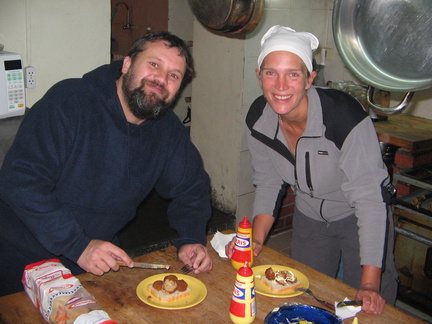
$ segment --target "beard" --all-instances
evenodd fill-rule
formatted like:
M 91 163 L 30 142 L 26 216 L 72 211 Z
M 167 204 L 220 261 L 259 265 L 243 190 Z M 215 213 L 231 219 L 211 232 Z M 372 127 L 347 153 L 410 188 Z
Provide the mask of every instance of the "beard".
M 157 120 L 164 116 L 170 107 L 173 100 L 167 101 L 167 98 L 169 94 L 162 84 L 155 80 L 150 80 L 144 77 L 141 81 L 141 85 L 133 89 L 131 85 L 134 78 L 134 72 L 127 72 L 123 77 L 122 89 L 130 110 L 133 115 L 138 118 L 144 120 Z M 163 93 L 161 99 L 154 93 L 146 93 L 143 89 L 146 84 L 160 87 Z

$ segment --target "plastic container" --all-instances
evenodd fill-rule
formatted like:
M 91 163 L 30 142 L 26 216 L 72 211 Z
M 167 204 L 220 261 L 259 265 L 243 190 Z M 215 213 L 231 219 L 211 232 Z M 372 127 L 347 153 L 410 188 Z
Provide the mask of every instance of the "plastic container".
M 104 311 L 101 306 L 92 294 L 83 287 L 78 279 L 57 259 L 50 259 L 31 264 L 26 266 L 23 276 L 23 283 L 25 291 L 32 302 L 39 310 L 45 321 L 51 324 L 119 324 L 115 321 L 110 319 L 109 315 Z
M 249 324 L 253 322 L 255 318 L 256 314 L 255 292 L 253 272 L 246 261 L 243 266 L 238 271 L 236 276 L 236 280 L 232 296 L 230 307 L 230 318 L 233 323 L 238 324 Z
M 253 265 L 254 257 L 253 253 L 252 238 L 252 227 L 246 215 L 241 223 L 239 224 L 236 235 L 234 249 L 231 259 L 232 266 L 237 270 L 243 266 L 246 261 L 250 267 Z

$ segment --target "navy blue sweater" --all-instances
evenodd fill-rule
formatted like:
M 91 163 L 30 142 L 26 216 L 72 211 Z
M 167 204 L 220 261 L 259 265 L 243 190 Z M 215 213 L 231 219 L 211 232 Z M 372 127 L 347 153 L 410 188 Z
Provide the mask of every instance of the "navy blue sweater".
M 178 232 L 179 238 L 176 244 L 178 248 L 187 243 L 206 243 L 206 225 L 211 213 L 208 174 L 204 171 L 199 153 L 190 140 L 185 128 L 173 112 L 169 111 L 163 118 L 157 121 L 146 121 L 140 125 L 130 124 L 125 118 L 116 91 L 115 81 L 120 75 L 121 61 L 97 68 L 80 79 L 64 80 L 53 86 L 42 99 L 35 104 L 23 120 L 15 140 L 4 161 L 0 174 L 0 240 L 15 247 L 23 254 L 36 259 L 63 256 L 75 263 L 91 239 L 114 241 L 117 232 L 135 216 L 137 206 L 154 187 L 162 197 L 172 199 L 168 210 L 170 226 Z

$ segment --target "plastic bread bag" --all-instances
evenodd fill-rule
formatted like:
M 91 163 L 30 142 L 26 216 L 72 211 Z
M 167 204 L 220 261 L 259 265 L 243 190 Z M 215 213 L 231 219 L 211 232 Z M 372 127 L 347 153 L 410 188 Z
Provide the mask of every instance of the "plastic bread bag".
M 32 302 L 39 310 L 45 320 L 50 323 L 57 324 L 116 324 L 117 322 L 111 320 L 109 316 L 102 308 L 93 296 L 83 287 L 78 279 L 57 259 L 51 259 L 27 265 L 23 274 L 22 281 L 26 292 Z

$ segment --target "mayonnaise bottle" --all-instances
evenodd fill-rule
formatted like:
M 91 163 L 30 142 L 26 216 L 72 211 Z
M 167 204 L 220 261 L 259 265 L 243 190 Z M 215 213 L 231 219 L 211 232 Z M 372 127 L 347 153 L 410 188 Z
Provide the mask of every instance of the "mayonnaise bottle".
M 253 322 L 255 318 L 256 314 L 255 292 L 254 283 L 254 278 L 252 269 L 248 265 L 247 260 L 244 264 L 244 266 L 239 269 L 236 276 L 236 280 L 232 296 L 229 312 L 230 317 L 231 321 L 235 324 L 249 324 Z
M 244 264 L 246 260 L 251 268 L 253 264 L 253 260 L 254 256 L 253 254 L 252 239 L 252 228 L 247 216 L 244 216 L 243 221 L 239 223 L 235 239 L 235 243 L 231 260 L 232 266 L 237 270 L 241 268 Z

